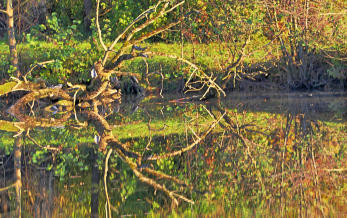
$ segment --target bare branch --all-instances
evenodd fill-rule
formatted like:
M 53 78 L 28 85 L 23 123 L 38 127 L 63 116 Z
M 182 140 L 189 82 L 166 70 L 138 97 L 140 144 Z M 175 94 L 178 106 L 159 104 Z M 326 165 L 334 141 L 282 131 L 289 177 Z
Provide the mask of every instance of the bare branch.
M 122 37 L 129 31 L 131 27 L 133 27 L 135 23 L 136 23 L 143 18 L 145 14 L 149 13 L 153 10 L 155 11 L 159 6 L 161 3 L 165 2 L 161 9 L 160 10 L 156 15 L 149 19 L 147 21 L 131 30 L 127 37 L 125 41 L 113 59 L 114 60 L 118 60 L 124 53 L 126 49 L 142 41 L 160 33 L 178 24 L 180 22 L 177 22 L 171 23 L 161 28 L 156 29 L 150 33 L 147 34 L 137 39 L 131 40 L 133 38 L 134 34 L 142 30 L 148 26 L 153 23 L 160 17 L 161 17 L 170 12 L 176 8 L 184 3 L 184 1 L 182 1 L 175 5 L 170 8 L 171 9 L 166 10 L 168 7 L 170 3 L 169 1 L 159 1 L 153 8 L 146 11 L 137 17 L 115 40 L 112 44 L 109 49 L 107 49 L 103 58 L 102 65 L 105 65 L 109 53 L 120 39 Z
M 120 35 L 116 38 L 112 44 L 109 49 L 112 50 L 119 40 L 127 33 L 130 28 L 145 17 L 145 15 L 146 15 L 156 10 L 156 9 L 159 5 L 161 1 L 160 1 L 156 4 L 157 5 L 148 9 L 142 13 L 130 23 Z
M 119 67 L 120 63 L 122 63 L 124 61 L 133 59 L 139 57 L 146 57 L 147 55 L 147 53 L 136 53 L 132 54 L 124 54 L 120 56 L 116 59 L 115 60 L 116 56 L 114 59 L 113 58 L 111 62 L 113 62 L 110 73 L 112 74 L 116 72 L 115 69 L 115 68 Z
M 134 34 L 140 31 L 148 26 L 153 23 L 160 17 L 164 15 L 165 9 L 168 7 L 169 3 L 170 2 L 166 2 L 163 7 L 158 13 L 157 15 L 146 21 L 146 22 L 139 26 L 133 29 L 128 36 L 126 40 L 126 41 L 130 41 Z M 159 3 L 158 1 L 158 4 L 162 2 L 161 0 Z
M 179 57 L 175 55 L 171 55 L 158 52 L 147 52 L 147 54 L 156 55 L 165 57 L 172 58 L 187 64 L 193 68 L 194 70 L 194 72 L 192 73 L 187 81 L 186 85 L 188 84 L 195 74 L 196 76 L 198 72 L 199 73 L 198 77 L 202 80 L 200 81 L 199 81 L 208 87 L 208 89 L 214 88 L 217 92 L 222 93 L 225 97 L 226 95 L 223 89 L 213 80 L 217 79 L 212 77 L 213 76 L 209 76 L 198 67 L 198 66 L 191 62 L 183 58 Z M 204 87 L 200 87 L 199 90 L 200 90 Z M 205 95 L 208 93 L 206 92 L 203 94 Z
M 246 38 L 244 43 L 241 48 L 241 54 L 239 54 L 239 56 L 237 60 L 233 63 L 229 65 L 226 69 L 226 73 L 227 72 L 231 71 L 229 70 L 237 66 L 241 61 L 244 56 L 244 53 L 246 45 L 249 43 L 250 39 L 250 33 L 247 38 Z
M 172 11 L 183 4 L 185 1 L 182 1 L 173 6 L 168 10 L 163 13 L 164 15 L 171 12 Z
M 131 45 L 137 44 L 142 41 L 160 33 L 176 25 L 182 21 L 178 21 L 178 22 L 171 23 L 167 25 L 157 29 L 151 32 L 146 34 L 135 40 L 130 41 L 130 44 L 126 46 L 128 47 L 133 46 Z
M 102 35 L 99 22 L 99 10 L 100 0 L 97 0 L 96 16 L 96 25 L 98 33 L 99 39 L 100 42 L 104 50 L 106 51 L 108 50 L 106 46 L 103 41 L 102 36 Z

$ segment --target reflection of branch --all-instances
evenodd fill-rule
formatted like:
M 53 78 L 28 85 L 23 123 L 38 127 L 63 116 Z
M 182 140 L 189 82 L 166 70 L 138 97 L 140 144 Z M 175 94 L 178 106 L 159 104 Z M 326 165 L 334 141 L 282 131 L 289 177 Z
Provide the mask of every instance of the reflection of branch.
M 105 160 L 105 164 L 104 177 L 104 186 L 105 192 L 107 203 L 107 205 L 109 217 L 111 217 L 111 212 L 110 201 L 107 188 L 107 180 L 108 166 L 108 162 L 111 154 L 113 150 L 112 151 L 112 147 L 108 152 Z
M 54 151 L 59 151 L 59 150 L 58 148 L 52 147 L 49 145 L 46 146 L 42 146 L 36 142 L 36 140 L 32 138 L 29 134 L 29 131 L 27 135 L 26 135 L 28 138 L 30 140 L 36 145 L 41 148 Z
M 0 9 L 0 12 L 5 14 L 8 15 L 8 12 L 4 10 Z
M 6 187 L 2 188 L 0 188 L 0 193 L 8 190 L 11 188 L 16 186 L 18 184 L 16 182 Z
M 106 158 L 105 167 L 104 183 L 106 184 L 106 178 L 108 167 L 108 161 L 110 154 L 113 149 L 122 160 L 127 163 L 139 180 L 152 186 L 155 188 L 160 190 L 167 194 L 172 200 L 175 205 L 178 205 L 178 202 L 176 198 L 178 198 L 190 203 L 194 203 L 193 201 L 186 198 L 169 190 L 163 185 L 156 182 L 155 179 L 149 178 L 144 175 L 140 172 L 141 162 L 142 157 L 139 153 L 129 150 L 126 145 L 120 142 L 112 135 L 112 131 L 108 130 L 110 128 L 106 120 L 101 116 L 94 112 L 88 111 L 87 114 L 89 119 L 96 121 L 99 126 L 97 130 L 102 137 L 99 143 L 100 149 L 105 149 L 107 145 L 113 148 L 109 151 Z M 179 184 L 186 184 L 180 180 L 165 174 L 148 168 L 144 168 L 144 171 L 157 177 L 173 181 Z M 110 212 L 111 205 L 110 204 L 108 209 Z M 134 157 L 136 159 L 137 163 L 133 159 Z M 107 190 L 105 184 L 105 192 Z M 216 124 L 212 125 L 215 126 Z
M 171 180 L 176 183 L 179 184 L 187 186 L 189 185 L 187 184 L 183 181 L 176 178 L 168 175 L 162 172 L 158 171 L 148 168 L 147 168 L 142 169 L 146 172 L 156 176 L 159 178 L 168 179 L 166 180 Z
M 155 188 L 160 190 L 167 194 L 175 204 L 177 207 L 178 203 L 177 199 L 173 196 L 173 192 L 170 191 L 163 185 L 158 184 L 156 181 L 143 175 L 142 173 L 135 168 L 132 168 L 132 169 L 135 174 L 139 179 L 139 180 L 152 186 Z
M 211 126 L 205 133 L 202 137 L 200 137 L 190 145 L 180 150 L 174 152 L 161 155 L 155 155 L 147 158 L 146 160 L 157 160 L 162 159 L 179 155 L 185 152 L 190 150 L 195 146 L 201 142 L 215 127 L 221 120 L 225 115 L 227 113 L 224 113 L 219 119 L 214 122 Z

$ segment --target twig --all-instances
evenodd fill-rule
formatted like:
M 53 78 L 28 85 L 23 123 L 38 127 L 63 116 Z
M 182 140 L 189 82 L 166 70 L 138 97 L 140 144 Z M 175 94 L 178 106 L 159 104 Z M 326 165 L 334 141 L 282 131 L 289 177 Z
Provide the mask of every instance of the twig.
M 162 67 L 160 64 L 160 70 L 161 82 L 161 86 L 160 93 L 159 93 L 162 99 L 163 98 L 165 97 L 162 95 L 164 83 L 164 76 L 162 72 Z

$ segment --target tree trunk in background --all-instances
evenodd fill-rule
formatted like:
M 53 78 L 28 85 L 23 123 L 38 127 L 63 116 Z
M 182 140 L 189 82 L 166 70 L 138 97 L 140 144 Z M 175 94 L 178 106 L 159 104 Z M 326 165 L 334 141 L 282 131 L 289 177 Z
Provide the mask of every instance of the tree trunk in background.
M 16 205 L 17 213 L 18 217 L 21 217 L 21 189 L 22 185 L 21 176 L 21 151 L 22 141 L 21 136 L 19 136 L 15 139 L 14 150 L 14 174 L 16 186 L 15 185 L 16 191 Z
M 47 16 L 47 6 L 46 8 L 47 3 L 46 0 L 40 0 L 38 4 L 39 16 L 39 21 L 38 19 L 39 24 L 46 24 Z
M 18 58 L 16 46 L 15 31 L 14 25 L 13 8 L 13 2 L 12 0 L 8 0 L 7 2 L 7 6 L 8 24 L 8 35 L 10 51 L 10 57 L 12 66 L 16 68 L 14 74 L 18 79 L 21 75 L 19 69 Z
M 91 25 L 91 21 L 92 13 L 91 15 L 92 9 L 92 1 L 90 0 L 84 0 L 84 19 L 85 31 L 89 34 L 91 31 L 90 27 Z

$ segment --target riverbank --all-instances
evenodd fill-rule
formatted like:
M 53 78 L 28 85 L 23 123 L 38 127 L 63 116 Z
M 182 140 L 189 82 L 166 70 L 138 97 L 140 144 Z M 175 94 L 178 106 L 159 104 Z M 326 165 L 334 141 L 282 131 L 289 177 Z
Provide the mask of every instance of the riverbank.
M 197 66 L 209 75 L 213 75 L 220 86 L 226 91 L 265 91 L 284 90 L 288 91 L 323 90 L 330 91 L 343 90 L 347 87 L 346 63 L 335 61 L 333 65 L 328 65 L 329 60 L 318 52 L 310 55 L 316 57 L 312 60 L 310 69 L 306 73 L 303 64 L 296 64 L 297 72 L 290 73 L 283 63 L 279 53 L 273 52 L 269 55 L 263 50 L 257 50 L 243 59 L 242 63 L 231 69 L 227 70 L 230 57 L 227 51 L 223 51 L 223 44 L 197 44 L 187 43 L 182 46 L 178 44 L 154 43 L 147 43 L 140 45 L 153 53 L 166 54 L 177 57 L 183 57 Z M 30 41 L 32 42 L 19 44 L 18 48 L 20 67 L 26 72 L 36 63 L 51 60 L 55 61 L 45 66 L 34 70 L 26 77 L 30 80 L 42 80 L 51 85 L 69 81 L 73 83 L 86 82 L 90 80 L 90 71 L 93 65 L 102 54 L 102 50 L 98 49 L 95 44 L 85 41 L 81 42 L 75 41 L 60 43 L 51 43 L 39 41 Z M 154 56 L 145 60 L 142 56 L 126 63 L 118 70 L 124 73 L 118 75 L 126 79 L 126 75 L 135 75 L 146 88 L 153 91 L 161 88 L 165 92 L 183 92 L 185 82 L 191 74 L 191 67 L 168 56 Z M 12 69 L 9 63 L 9 48 L 3 40 L 0 44 L 0 57 L 2 61 L 0 65 L 0 81 L 10 78 Z

